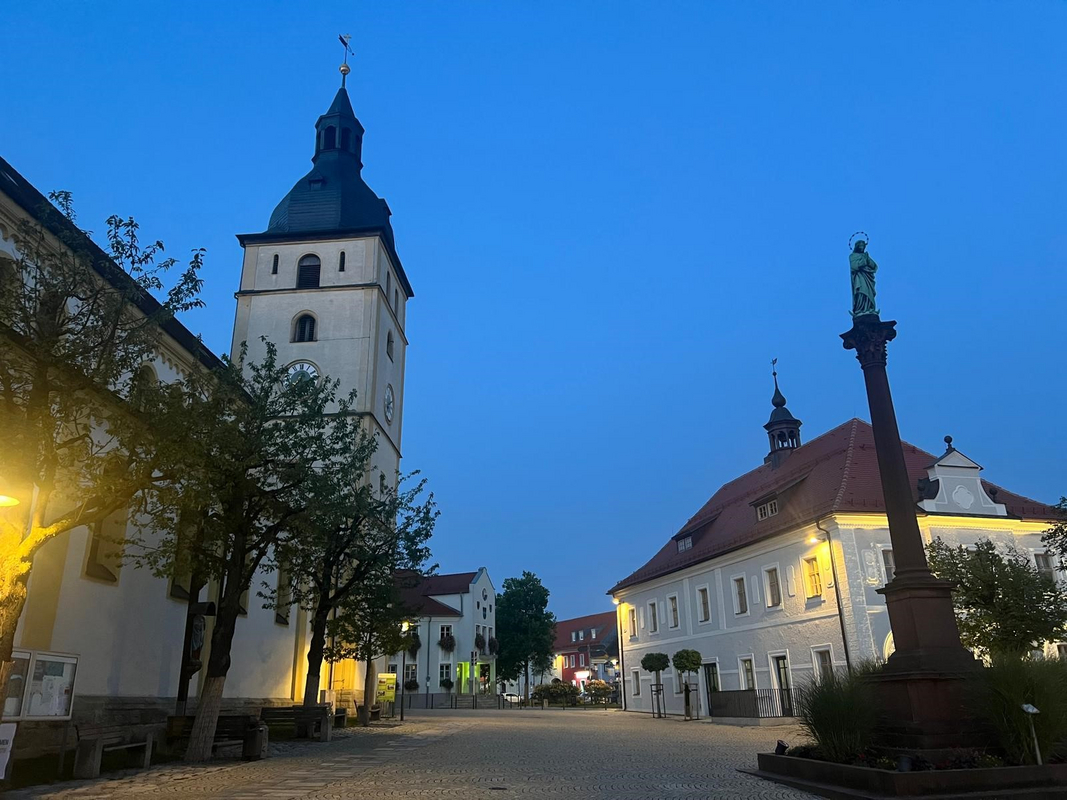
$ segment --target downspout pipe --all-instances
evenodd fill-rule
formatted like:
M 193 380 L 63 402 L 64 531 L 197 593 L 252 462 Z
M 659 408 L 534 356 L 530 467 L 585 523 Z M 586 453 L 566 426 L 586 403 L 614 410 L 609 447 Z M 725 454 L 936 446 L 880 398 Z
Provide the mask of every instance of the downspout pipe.
M 830 531 L 822 527 L 821 520 L 817 519 L 815 523 L 816 528 L 825 535 L 828 547 L 834 586 L 838 615 L 847 670 L 852 674 L 852 665 L 843 614 L 838 576 L 836 568 L 836 561 Z

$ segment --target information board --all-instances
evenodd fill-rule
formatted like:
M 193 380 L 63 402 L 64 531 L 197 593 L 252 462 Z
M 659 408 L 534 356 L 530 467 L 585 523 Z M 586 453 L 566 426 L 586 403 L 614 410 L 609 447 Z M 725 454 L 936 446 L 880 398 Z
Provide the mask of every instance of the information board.
M 376 701 L 379 705 L 384 702 L 395 702 L 396 696 L 397 675 L 394 673 L 383 673 L 378 675 L 377 682 Z

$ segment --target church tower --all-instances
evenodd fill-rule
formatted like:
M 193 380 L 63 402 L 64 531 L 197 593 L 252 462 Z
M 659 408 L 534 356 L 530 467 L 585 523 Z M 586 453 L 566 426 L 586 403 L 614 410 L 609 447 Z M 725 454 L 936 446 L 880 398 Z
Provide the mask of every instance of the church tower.
M 786 406 L 786 400 L 778 385 L 776 370 L 772 371 L 775 391 L 772 400 L 773 409 L 768 422 L 764 427 L 768 435 L 770 449 L 764 463 L 776 468 L 797 448 L 801 446 L 800 429 L 802 422 L 794 417 Z
M 373 468 L 393 487 L 400 462 L 406 345 L 405 327 L 406 303 L 414 294 L 395 248 L 389 206 L 367 186 L 361 174 L 364 129 L 355 115 L 343 82 L 331 105 L 315 124 L 313 167 L 277 205 L 264 232 L 237 236 L 244 253 L 232 349 L 234 356 L 246 342 L 250 359 L 257 361 L 266 353 L 261 336 L 276 344 L 279 359 L 294 379 L 327 377 L 340 381 L 339 394 L 357 393 L 355 409 L 379 438 Z

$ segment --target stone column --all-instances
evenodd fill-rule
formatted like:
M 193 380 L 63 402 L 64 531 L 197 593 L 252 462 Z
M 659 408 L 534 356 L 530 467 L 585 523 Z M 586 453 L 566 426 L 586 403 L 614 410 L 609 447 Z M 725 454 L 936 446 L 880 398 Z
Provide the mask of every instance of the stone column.
M 978 668 L 972 654 L 962 646 L 951 600 L 952 584 L 934 577 L 929 570 L 916 515 L 916 501 L 907 471 L 886 370 L 887 343 L 896 337 L 895 321 L 883 322 L 874 314 L 855 318 L 853 328 L 842 336 L 845 349 L 855 350 L 864 375 L 874 434 L 877 458 L 896 565 L 895 579 L 878 592 L 885 596 L 896 649 L 877 680 L 885 717 L 881 732 L 883 741 L 888 745 L 908 748 L 931 749 L 965 745 L 970 739 L 962 712 L 962 678 Z

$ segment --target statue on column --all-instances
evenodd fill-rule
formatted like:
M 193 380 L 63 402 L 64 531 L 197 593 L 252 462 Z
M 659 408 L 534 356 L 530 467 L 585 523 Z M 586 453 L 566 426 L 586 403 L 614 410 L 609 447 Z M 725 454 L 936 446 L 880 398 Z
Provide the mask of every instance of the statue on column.
M 866 316 L 878 316 L 878 310 L 875 303 L 875 274 L 878 266 L 866 251 L 867 244 L 866 235 L 861 232 L 852 237 L 863 236 L 857 239 L 849 256 L 853 302 L 851 314 L 855 318 Z

